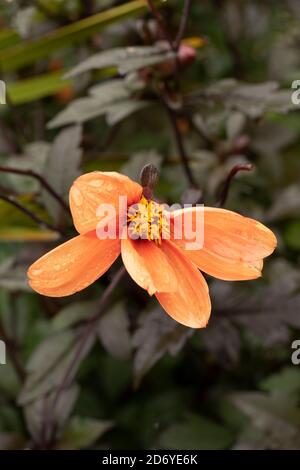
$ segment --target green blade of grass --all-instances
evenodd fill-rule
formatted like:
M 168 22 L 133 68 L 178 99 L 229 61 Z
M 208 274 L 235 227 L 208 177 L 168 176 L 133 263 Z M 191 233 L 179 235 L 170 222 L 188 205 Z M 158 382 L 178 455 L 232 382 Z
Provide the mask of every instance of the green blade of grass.
M 36 77 L 23 80 L 13 83 L 7 85 L 7 92 L 13 105 L 18 105 L 31 102 L 38 99 L 53 95 L 72 83 L 72 80 L 63 80 L 62 77 L 65 72 L 64 70 L 58 72 L 50 73 Z
M 10 83 L 7 83 L 7 93 L 13 105 L 20 105 L 32 102 L 36 100 L 55 95 L 58 92 L 68 86 L 73 85 L 73 79 L 65 79 L 64 76 L 68 70 L 62 70 L 37 76 L 38 77 L 29 78 Z M 94 76 L 98 79 L 102 79 L 110 77 L 116 74 L 117 69 L 113 67 L 98 71 Z
M 8 29 L 3 29 L 0 33 L 0 50 L 2 50 L 9 47 L 14 46 L 18 43 L 20 43 L 21 40 L 19 36 L 15 31 Z
M 75 23 L 63 27 L 49 33 L 40 38 L 21 43 L 0 51 L 0 68 L 4 71 L 9 71 L 17 69 L 30 64 L 43 57 L 47 56 L 57 49 L 68 47 L 100 31 L 111 24 L 125 18 L 141 14 L 146 10 L 146 4 L 145 0 L 134 0 L 125 4 L 118 6 L 81 20 Z

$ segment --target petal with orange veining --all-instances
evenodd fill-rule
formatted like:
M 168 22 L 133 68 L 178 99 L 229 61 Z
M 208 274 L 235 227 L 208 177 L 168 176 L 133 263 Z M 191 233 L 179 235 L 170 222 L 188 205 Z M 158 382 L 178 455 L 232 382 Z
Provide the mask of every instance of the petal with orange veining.
M 186 256 L 200 269 L 204 272 L 218 279 L 230 281 L 234 281 L 251 280 L 259 278 L 261 275 L 264 261 L 260 260 L 249 261 L 237 260 L 229 258 L 225 258 L 217 255 L 203 248 L 198 251 L 185 251 Z
M 273 232 L 259 221 L 249 218 L 228 210 L 215 208 L 205 208 L 204 220 L 205 242 L 205 247 L 214 251 L 222 256 L 224 254 L 228 257 L 235 258 L 238 254 L 242 259 L 250 261 L 262 259 L 270 255 L 274 250 L 277 244 L 276 238 Z
M 121 245 L 121 251 L 123 262 L 128 272 L 135 282 L 141 287 L 147 290 L 150 295 L 152 295 L 157 292 L 174 292 L 177 288 L 177 279 L 170 262 L 161 247 L 156 246 L 155 242 L 139 239 L 134 241 L 130 237 L 122 239 Z
M 207 284 L 202 274 L 176 245 L 166 239 L 162 244 L 162 249 L 169 260 L 177 276 L 178 282 L 178 287 L 175 293 L 156 293 L 156 297 L 166 312 L 176 321 L 186 326 L 193 328 L 202 328 L 206 326 L 210 316 L 211 310 L 211 305 L 208 288 Z
M 276 238 L 272 231 L 256 220 L 244 217 L 236 213 L 224 209 L 210 208 L 190 208 L 177 211 L 172 214 L 172 220 L 176 222 L 176 219 L 183 221 L 184 230 L 184 237 L 180 240 L 174 240 L 177 245 L 184 249 L 187 256 L 203 271 L 215 277 L 226 280 L 240 280 L 255 279 L 261 275 L 262 264 L 261 260 L 272 253 L 276 246 Z M 188 250 L 186 240 L 190 242 L 193 238 L 196 226 L 196 218 L 203 213 L 204 209 L 204 241 L 203 248 L 196 250 Z M 192 213 L 192 226 L 188 227 L 184 225 L 184 212 Z
M 94 231 L 84 235 L 80 235 L 60 245 L 36 261 L 28 270 L 29 283 L 32 288 L 39 293 L 47 296 L 58 297 L 70 295 L 87 287 L 99 278 L 113 263 L 120 253 L 120 241 L 107 239 L 105 240 L 99 240 Z
M 70 190 L 69 198 L 71 211 L 75 227 L 79 233 L 85 233 L 96 229 L 97 225 L 101 220 L 103 216 L 97 215 L 97 211 L 102 204 L 108 204 L 116 209 L 116 214 L 119 214 L 119 196 L 127 196 L 128 205 L 132 205 L 140 199 L 142 192 L 142 187 L 137 183 L 126 176 L 115 172 L 102 172 L 97 171 L 85 174 L 76 179 Z

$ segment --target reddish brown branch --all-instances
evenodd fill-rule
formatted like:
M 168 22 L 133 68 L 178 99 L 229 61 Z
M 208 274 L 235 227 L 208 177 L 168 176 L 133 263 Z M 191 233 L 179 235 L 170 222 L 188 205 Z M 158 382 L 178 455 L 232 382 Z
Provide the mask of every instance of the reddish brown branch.
M 160 32 L 162 36 L 169 44 L 171 49 L 175 50 L 173 42 L 173 40 L 170 34 L 165 20 L 163 16 L 156 7 L 153 1 L 151 0 L 146 0 L 148 5 L 149 10 L 150 10 L 157 22 Z
M 181 19 L 177 35 L 174 43 L 174 47 L 177 51 L 179 47 L 185 33 L 187 27 L 189 16 L 190 11 L 192 3 L 192 0 L 185 0 Z
M 39 181 L 46 191 L 48 191 L 51 195 L 69 215 L 70 214 L 68 205 L 67 205 L 63 199 L 45 179 L 43 176 L 37 173 L 30 169 L 26 170 L 16 168 L 6 167 L 0 166 L 0 172 L 2 172 L 21 175 L 31 177 Z
M 189 160 L 180 130 L 178 126 L 177 115 L 176 111 L 171 108 L 167 100 L 163 94 L 161 94 L 160 97 L 163 105 L 167 113 L 173 132 L 176 142 L 181 162 L 187 179 L 191 187 L 198 188 L 198 185 L 194 177 L 189 165 Z
M 187 179 L 191 187 L 197 188 L 198 186 L 189 165 L 189 160 L 178 124 L 177 120 L 179 113 L 170 106 L 169 101 L 169 96 L 171 96 L 168 78 L 166 78 L 163 82 L 161 87 L 159 87 L 158 96 L 162 103 L 166 111 L 172 128 L 182 165 Z M 174 42 L 169 32 L 168 27 L 163 17 L 157 9 L 153 1 L 151 0 L 147 0 L 148 7 L 157 21 L 162 34 L 169 43 L 172 50 L 177 53 L 177 50 L 186 28 L 191 4 L 191 0 L 186 0 L 184 6 L 183 13 L 179 28 L 177 35 L 176 41 Z M 175 72 L 178 78 L 179 65 L 177 56 Z M 177 86 L 179 85 L 177 79 Z
M 8 195 L 0 194 L 0 199 L 12 205 L 22 212 L 30 218 L 35 222 L 42 228 L 45 229 L 45 228 L 59 233 L 63 236 L 65 236 L 65 232 L 60 228 L 49 223 L 45 221 L 35 214 L 29 209 L 23 205 L 12 196 Z
M 57 404 L 63 391 L 68 388 L 71 384 L 83 351 L 84 351 L 91 338 L 95 333 L 96 325 L 99 319 L 103 314 L 112 294 L 119 283 L 123 278 L 126 272 L 126 271 L 123 265 L 115 274 L 109 285 L 105 289 L 100 300 L 99 309 L 98 313 L 94 316 L 87 320 L 85 327 L 82 331 L 81 335 L 78 341 L 77 347 L 74 353 L 73 359 L 68 368 L 60 384 L 57 388 L 54 397 L 45 417 L 44 422 L 44 429 L 42 434 L 47 437 L 46 442 L 42 443 L 43 448 L 50 449 L 55 446 L 56 436 L 56 431 L 57 423 L 53 421 L 54 411 Z
M 218 207 L 223 207 L 227 199 L 231 185 L 232 182 L 234 178 L 239 172 L 244 171 L 250 171 L 254 168 L 252 164 L 237 164 L 232 168 L 227 177 L 224 183 L 221 193 L 219 201 L 217 204 Z

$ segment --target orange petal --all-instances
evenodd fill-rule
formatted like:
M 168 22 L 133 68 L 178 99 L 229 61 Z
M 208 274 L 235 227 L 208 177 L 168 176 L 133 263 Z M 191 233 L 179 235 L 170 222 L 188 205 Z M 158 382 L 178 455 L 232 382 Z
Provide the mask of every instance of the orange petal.
M 203 248 L 202 250 L 196 251 L 185 251 L 186 256 L 200 269 L 204 272 L 216 278 L 229 281 L 239 281 L 256 279 L 261 276 L 263 265 L 263 261 L 261 260 L 250 261 L 236 260 L 229 258 L 225 258 L 215 254 Z
M 118 215 L 119 203 L 119 196 L 127 196 L 128 205 L 134 204 L 140 199 L 142 192 L 142 187 L 137 183 L 126 176 L 115 172 L 100 172 L 97 171 L 85 174 L 76 179 L 70 190 L 69 198 L 71 211 L 75 227 L 79 233 L 86 233 L 92 230 L 95 230 L 98 223 L 103 216 L 97 214 L 97 210 L 101 204 L 109 204 L 114 206 Z
M 182 217 L 184 225 L 184 219 L 183 215 L 184 211 L 192 214 L 192 231 L 186 226 L 184 234 L 186 238 L 181 240 L 174 240 L 175 243 L 185 250 L 186 255 L 203 271 L 215 277 L 226 280 L 240 280 L 255 279 L 261 275 L 262 263 L 263 258 L 270 255 L 274 250 L 276 246 L 276 239 L 272 231 L 259 222 L 227 210 L 214 208 L 191 208 L 173 212 L 172 217 L 173 221 L 176 221 L 177 217 Z M 196 217 L 203 212 L 204 209 L 204 244 L 202 249 L 196 250 L 188 250 L 186 243 L 193 241 L 193 237 L 192 232 L 196 227 Z
M 205 208 L 205 227 L 205 247 L 217 253 L 234 259 L 238 256 L 243 259 L 248 261 L 259 260 L 268 256 L 273 252 L 277 244 L 276 238 L 272 231 L 261 223 L 253 219 L 245 217 L 234 212 L 223 209 L 213 208 Z
M 120 241 L 107 239 L 105 240 L 99 240 L 96 236 L 95 231 L 90 233 L 78 236 L 57 247 L 37 260 L 28 270 L 29 284 L 36 291 L 41 294 L 52 297 L 60 297 L 70 295 L 85 288 L 91 284 L 107 271 L 120 253 Z
M 182 251 L 171 242 L 165 239 L 161 246 L 163 251 L 168 258 L 177 276 L 178 282 L 178 287 L 176 292 L 172 293 L 156 293 L 156 297 L 166 312 L 176 321 L 186 326 L 193 328 L 202 328 L 206 326 L 210 316 L 211 310 L 211 305 L 207 283 L 202 275 L 198 270 L 188 259 Z
M 155 243 L 147 240 L 132 240 L 130 237 L 122 239 L 121 245 L 121 252 L 123 261 L 127 271 L 137 284 L 148 291 L 149 295 L 152 295 L 157 292 L 174 292 L 177 288 L 177 279 L 169 260 L 166 256 L 161 248 L 155 245 Z

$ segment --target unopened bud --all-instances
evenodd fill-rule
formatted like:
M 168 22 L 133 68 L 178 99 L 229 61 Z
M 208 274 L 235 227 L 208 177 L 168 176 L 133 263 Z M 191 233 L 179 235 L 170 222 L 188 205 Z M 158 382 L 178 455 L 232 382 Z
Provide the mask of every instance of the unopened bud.
M 181 43 L 179 47 L 178 53 L 178 57 L 180 65 L 185 66 L 189 65 L 194 62 L 194 61 L 196 57 L 196 52 L 195 48 L 194 48 L 189 45 L 182 43 Z
M 148 187 L 153 189 L 156 184 L 157 181 L 159 176 L 159 172 L 155 165 L 151 164 L 148 164 L 143 167 L 141 171 L 140 176 L 141 185 L 144 187 Z

